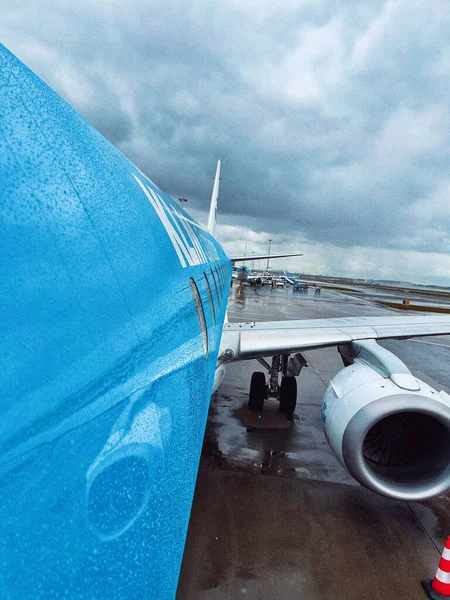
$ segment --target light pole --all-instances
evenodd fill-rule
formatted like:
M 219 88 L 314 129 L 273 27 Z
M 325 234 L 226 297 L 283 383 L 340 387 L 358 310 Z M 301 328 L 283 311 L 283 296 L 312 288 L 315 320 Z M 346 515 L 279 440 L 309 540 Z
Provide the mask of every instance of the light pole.
M 180 204 L 181 204 L 181 208 L 183 208 L 183 204 L 187 203 L 188 199 L 184 198 L 179 198 Z
M 269 242 L 268 255 L 270 255 L 271 243 L 274 240 L 270 239 L 267 241 Z M 270 258 L 267 259 L 267 264 L 266 269 L 268 272 L 269 266 L 269 264 Z

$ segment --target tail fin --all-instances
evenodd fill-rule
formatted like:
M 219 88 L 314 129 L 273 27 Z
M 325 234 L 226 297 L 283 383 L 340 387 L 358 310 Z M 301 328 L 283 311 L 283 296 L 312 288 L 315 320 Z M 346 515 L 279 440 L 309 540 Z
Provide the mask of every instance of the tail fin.
M 212 235 L 214 235 L 216 223 L 217 201 L 219 189 L 220 171 L 222 161 L 218 160 L 214 182 L 209 212 L 207 228 L 208 232 Z

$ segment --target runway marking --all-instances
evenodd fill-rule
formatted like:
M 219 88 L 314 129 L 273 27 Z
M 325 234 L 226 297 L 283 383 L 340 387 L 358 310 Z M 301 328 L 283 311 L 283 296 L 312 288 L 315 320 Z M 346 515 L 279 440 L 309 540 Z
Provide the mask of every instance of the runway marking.
M 417 343 L 432 345 L 445 348 L 450 349 L 450 345 L 448 344 L 442 344 L 440 343 L 423 340 L 410 339 L 409 341 Z

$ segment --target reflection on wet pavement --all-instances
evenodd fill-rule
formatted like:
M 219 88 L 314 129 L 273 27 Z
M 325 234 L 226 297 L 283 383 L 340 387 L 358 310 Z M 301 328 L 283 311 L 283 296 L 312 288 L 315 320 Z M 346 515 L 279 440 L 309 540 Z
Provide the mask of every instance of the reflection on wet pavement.
M 444 538 L 450 533 L 450 497 L 446 496 L 423 503 L 404 503 L 383 498 L 359 486 L 337 461 L 324 436 L 320 414 L 323 395 L 330 378 L 343 367 L 335 348 L 304 353 L 309 365 L 298 378 L 297 408 L 291 420 L 279 413 L 276 400 L 267 400 L 262 413 L 248 411 L 247 405 L 251 373 L 262 367 L 254 360 L 229 364 L 224 380 L 211 401 L 194 503 L 178 592 L 178 599 L 266 598 L 355 599 L 370 597 L 376 599 L 423 598 L 420 580 L 425 577 L 433 577 Z M 324 289 L 318 297 L 311 289 L 306 293 L 293 293 L 291 288 L 277 289 L 244 287 L 240 297 L 232 287 L 227 314 L 230 321 L 271 320 L 396 314 L 367 300 Z M 433 338 L 431 347 L 426 341 L 388 341 L 384 345 L 399 355 L 418 376 L 441 389 L 450 390 L 448 338 Z M 323 557 L 329 557 L 333 555 L 332 565 L 323 570 Z

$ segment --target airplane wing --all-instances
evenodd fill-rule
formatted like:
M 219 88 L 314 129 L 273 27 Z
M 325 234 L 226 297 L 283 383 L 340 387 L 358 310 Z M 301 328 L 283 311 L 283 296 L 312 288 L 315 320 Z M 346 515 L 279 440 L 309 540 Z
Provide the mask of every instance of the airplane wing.
M 230 259 L 233 264 L 237 262 L 249 262 L 254 260 L 267 259 L 287 257 L 301 256 L 305 255 L 302 253 L 289 253 L 285 254 L 281 254 L 261 255 L 252 255 L 236 257 L 231 257 Z
M 252 374 L 248 402 L 249 410 L 261 410 L 266 399 L 277 398 L 281 413 L 294 414 L 297 400 L 296 378 L 307 363 L 301 351 L 338 346 L 345 367 L 331 379 L 324 396 L 321 412 L 326 437 L 337 459 L 360 484 L 377 493 L 398 500 L 419 501 L 442 494 L 450 489 L 450 396 L 444 391 L 438 391 L 416 377 L 398 357 L 377 344 L 377 340 L 450 334 L 450 315 L 422 316 L 353 317 L 273 322 L 227 323 L 223 330 L 219 361 L 224 364 L 229 361 L 257 358 L 270 375 L 267 383 L 265 373 L 257 370 Z M 263 357 L 273 356 L 271 366 Z M 297 352 L 288 362 L 285 357 Z M 282 371 L 281 385 L 277 382 Z
M 225 323 L 223 331 L 220 354 L 222 360 L 242 360 L 280 354 L 286 354 L 319 348 L 349 344 L 354 341 L 362 340 L 401 339 L 416 337 L 450 334 L 450 315 L 429 316 L 355 317 L 303 320 L 236 323 Z

